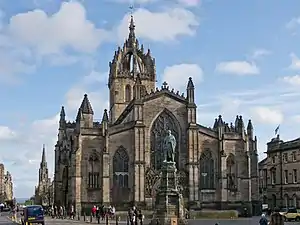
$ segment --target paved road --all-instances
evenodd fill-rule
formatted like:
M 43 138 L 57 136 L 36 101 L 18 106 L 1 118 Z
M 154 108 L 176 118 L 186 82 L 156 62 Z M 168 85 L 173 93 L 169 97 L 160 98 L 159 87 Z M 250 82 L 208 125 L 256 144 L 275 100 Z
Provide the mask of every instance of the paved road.
M 2 213 L 2 215 L 0 217 L 0 225 L 14 225 L 13 221 L 12 223 L 8 218 L 7 219 L 8 213 Z
M 230 219 L 227 220 L 217 219 L 204 220 L 206 219 L 198 220 L 189 220 L 189 225 L 214 225 L 217 223 L 220 225 L 259 225 L 258 220 L 259 222 L 260 217 L 255 217 L 251 218 Z M 46 218 L 46 225 L 59 225 L 70 224 L 85 225 L 89 223 L 90 222 L 87 222 L 75 220 L 63 219 L 65 220 L 58 219 Z M 7 218 L 8 214 L 3 214 L 5 215 L 0 216 L 0 225 L 15 225 L 15 223 L 13 223 Z M 300 223 L 298 222 L 286 222 L 285 225 L 299 225 Z M 119 225 L 125 225 L 127 221 L 120 221 Z M 146 220 L 143 224 L 148 225 L 150 221 Z M 115 221 L 110 221 L 110 225 L 115 225 Z M 96 224 L 98 224 L 97 223 L 96 219 L 91 223 Z M 101 221 L 101 225 L 105 225 L 105 222 Z
M 189 220 L 189 225 L 214 225 L 217 223 L 220 225 L 259 225 L 258 220 L 259 222 L 260 217 L 255 217 L 251 218 L 247 218 L 222 220 L 223 219 L 217 220 L 219 219 L 201 220 Z M 47 224 L 60 225 L 73 223 L 74 224 L 82 225 L 84 224 L 86 225 L 88 222 L 79 221 L 75 220 L 74 221 L 70 220 L 49 219 L 47 219 L 47 220 Z M 298 222 L 286 222 L 285 225 L 299 225 L 300 223 Z M 120 224 L 124 225 L 127 223 L 126 222 L 122 220 Z M 115 225 L 115 222 L 111 221 L 110 225 Z M 149 221 L 145 221 L 144 224 L 147 225 L 149 224 Z M 96 221 L 93 221 L 94 224 L 96 224 Z M 101 222 L 102 225 L 106 223 Z

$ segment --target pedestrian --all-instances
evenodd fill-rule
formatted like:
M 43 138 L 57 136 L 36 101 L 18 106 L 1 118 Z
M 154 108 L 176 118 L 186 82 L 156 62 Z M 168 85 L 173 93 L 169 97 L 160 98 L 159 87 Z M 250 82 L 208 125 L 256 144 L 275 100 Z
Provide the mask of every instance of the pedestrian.
M 266 214 L 262 214 L 260 219 L 259 222 L 260 225 L 268 225 L 268 221 L 265 215 Z
M 275 208 L 274 213 L 271 214 L 270 222 L 269 225 L 284 225 L 284 218 L 280 213 L 280 212 L 279 208 Z

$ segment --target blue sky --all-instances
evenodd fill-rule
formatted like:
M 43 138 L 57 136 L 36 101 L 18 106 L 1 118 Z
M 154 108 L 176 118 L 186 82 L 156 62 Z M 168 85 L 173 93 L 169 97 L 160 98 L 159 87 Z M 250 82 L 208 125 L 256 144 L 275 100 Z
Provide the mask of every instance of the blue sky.
M 233 122 L 237 114 L 243 115 L 245 124 L 251 117 L 259 143 L 260 159 L 266 149 L 266 144 L 274 135 L 275 128 L 280 124 L 280 135 L 283 140 L 298 138 L 300 119 L 299 107 L 300 67 L 300 2 L 295 0 L 286 1 L 272 0 L 232 1 L 208 0 L 101 0 L 70 1 L 40 0 L 18 0 L 18 5 L 9 1 L 0 0 L 0 100 L 2 104 L 0 115 L 0 159 L 13 176 L 16 197 L 29 197 L 33 194 L 36 183 L 42 145 L 46 143 L 48 164 L 51 176 L 53 172 L 53 150 L 57 135 L 57 119 L 61 104 L 66 107 L 67 116 L 73 120 L 84 94 L 88 94 L 95 112 L 95 119 L 100 119 L 104 108 L 108 105 L 107 77 L 108 63 L 112 58 L 117 46 L 122 44 L 128 34 L 129 6 L 133 3 L 137 37 L 146 48 L 150 47 L 152 54 L 156 59 L 158 86 L 165 80 L 174 88 L 184 92 L 188 77 L 192 76 L 196 86 L 196 99 L 198 106 L 197 120 L 201 124 L 211 127 L 215 119 L 220 113 L 227 122 Z

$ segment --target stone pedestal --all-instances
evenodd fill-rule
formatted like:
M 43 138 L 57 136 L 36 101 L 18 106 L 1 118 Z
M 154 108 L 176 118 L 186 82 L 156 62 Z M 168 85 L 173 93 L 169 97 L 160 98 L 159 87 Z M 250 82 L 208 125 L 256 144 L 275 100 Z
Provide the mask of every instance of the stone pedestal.
M 161 170 L 161 182 L 159 187 L 156 193 L 155 204 L 155 209 L 152 220 L 151 219 L 150 225 L 183 225 L 187 224 L 187 220 L 185 218 L 185 211 L 183 198 L 178 189 L 178 183 L 177 179 L 176 172 L 177 171 L 175 162 L 163 162 Z

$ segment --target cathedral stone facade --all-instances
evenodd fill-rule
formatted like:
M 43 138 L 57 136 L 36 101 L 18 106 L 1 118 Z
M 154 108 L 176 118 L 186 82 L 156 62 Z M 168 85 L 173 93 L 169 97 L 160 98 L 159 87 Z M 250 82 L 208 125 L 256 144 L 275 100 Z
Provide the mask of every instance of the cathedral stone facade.
M 215 208 L 219 209 L 247 207 L 250 211 L 260 209 L 258 191 L 258 170 L 257 141 L 253 134 L 253 128 L 250 119 L 246 129 L 241 116 L 237 116 L 234 124 L 225 123 L 220 115 L 216 120 L 212 129 L 196 123 L 195 87 L 191 77 L 187 82 L 186 94 L 180 94 L 169 87 L 165 81 L 160 88 L 156 87 L 156 73 L 155 60 L 152 56 L 150 50 L 144 51 L 144 46 L 140 45 L 135 35 L 135 27 L 132 16 L 129 28 L 129 36 L 122 48 L 118 48 L 109 64 L 110 71 L 108 82 L 110 97 L 110 111 L 104 110 L 102 122 L 94 122 L 94 112 L 86 94 L 83 99 L 75 122 L 67 122 L 64 106 L 61 110 L 59 126 L 58 140 L 55 149 L 55 174 L 54 179 L 55 205 L 67 205 L 73 204 L 78 212 L 97 204 L 111 204 L 119 207 L 133 204 L 148 208 L 153 206 L 155 193 L 159 183 L 160 176 L 159 172 L 162 162 L 162 143 L 167 130 L 171 130 L 177 141 L 175 161 L 178 169 L 178 177 L 181 191 L 187 206 L 191 208 Z

